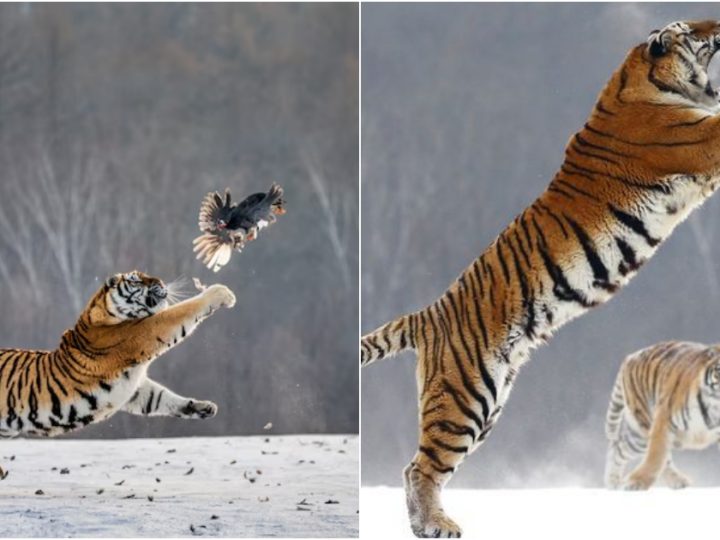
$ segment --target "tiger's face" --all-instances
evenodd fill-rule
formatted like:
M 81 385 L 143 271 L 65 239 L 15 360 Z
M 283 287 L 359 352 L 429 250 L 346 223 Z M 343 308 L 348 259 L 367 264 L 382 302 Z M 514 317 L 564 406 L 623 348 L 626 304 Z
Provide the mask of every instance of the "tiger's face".
M 714 360 L 705 370 L 704 382 L 706 387 L 710 389 L 714 394 L 720 394 L 720 360 Z
M 649 36 L 647 42 L 647 59 L 651 65 L 649 79 L 659 90 L 676 94 L 694 102 L 713 108 L 718 107 L 718 97 L 708 75 L 708 67 L 713 56 L 720 49 L 720 21 L 705 21 L 701 22 L 674 22 L 662 29 L 653 31 Z
M 137 271 L 114 275 L 107 279 L 105 283 L 106 290 L 105 299 L 107 309 L 110 315 L 119 321 L 138 319 L 150 316 L 166 308 L 168 304 L 168 289 L 162 280 Z

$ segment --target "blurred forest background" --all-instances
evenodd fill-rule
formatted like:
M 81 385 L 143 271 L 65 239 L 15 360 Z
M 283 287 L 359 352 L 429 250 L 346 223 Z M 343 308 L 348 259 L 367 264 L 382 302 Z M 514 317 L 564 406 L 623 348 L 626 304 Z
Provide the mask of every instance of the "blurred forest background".
M 235 310 L 216 313 L 191 339 L 152 365 L 150 375 L 179 393 L 218 402 L 221 411 L 213 420 L 144 419 L 123 414 L 80 432 L 79 437 L 211 435 L 260 433 L 268 421 L 275 427 L 268 433 L 356 432 L 358 427 L 357 375 L 358 79 L 358 7 L 351 4 L 25 4 L 0 5 L 0 305 L 0 344 L 4 347 L 53 348 L 107 275 L 136 268 L 165 279 L 199 277 L 204 283 L 223 282 L 238 295 Z M 288 213 L 215 276 L 195 260 L 191 241 L 197 234 L 198 205 L 207 191 L 231 187 L 236 198 L 267 189 L 273 180 L 285 187 Z
M 483 4 L 363 5 L 362 52 L 362 329 L 364 333 L 395 317 L 432 303 L 505 226 L 544 190 L 562 162 L 566 141 L 583 125 L 599 92 L 631 47 L 645 40 L 649 32 L 675 20 L 719 18 L 719 4 Z M 573 485 L 600 486 L 605 458 L 604 417 L 613 381 L 624 355 L 665 338 L 720 342 L 720 195 L 716 195 L 676 231 L 641 273 L 617 298 L 562 329 L 549 344 L 537 350 L 518 378 L 504 412 L 486 443 L 469 458 L 449 486 L 457 487 L 540 487 Z M 401 485 L 401 471 L 417 449 L 417 417 L 414 355 L 407 354 L 362 370 L 362 474 L 364 483 Z M 720 484 L 717 447 L 706 451 L 681 453 L 675 461 L 699 484 Z M 718 82 L 716 57 L 712 78 Z

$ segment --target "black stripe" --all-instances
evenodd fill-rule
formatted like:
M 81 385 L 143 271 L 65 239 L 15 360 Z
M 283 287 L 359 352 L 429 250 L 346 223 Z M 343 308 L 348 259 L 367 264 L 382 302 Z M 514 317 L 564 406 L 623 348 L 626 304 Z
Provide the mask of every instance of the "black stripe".
M 710 141 L 707 138 L 687 141 L 667 142 L 640 142 L 623 139 L 597 129 L 593 127 L 588 123 L 583 126 L 589 131 L 599 136 L 611 139 L 627 145 L 642 147 L 666 147 L 689 146 L 706 143 Z
M 607 205 L 613 215 L 623 224 L 645 239 L 649 246 L 653 247 L 659 244 L 661 240 L 650 236 L 642 220 L 635 216 L 625 212 L 615 207 L 611 204 Z
M 492 396 L 493 401 L 496 401 L 497 394 L 495 384 L 484 363 L 480 349 L 478 337 L 471 325 L 467 325 L 475 343 L 476 364 L 478 367 L 483 382 Z M 477 301 L 474 297 L 474 286 L 471 278 L 471 288 L 472 286 L 471 300 L 475 307 L 476 317 L 479 315 L 479 310 Z M 465 281 L 465 274 L 461 278 L 461 283 L 466 291 L 466 297 L 469 290 Z
M 502 253 L 501 245 L 502 237 L 501 235 L 496 242 L 496 253 L 501 266 L 501 267 L 506 284 L 509 284 L 510 280 L 509 272 L 507 264 Z
M 447 451 L 456 453 L 465 454 L 468 452 L 469 448 L 466 446 L 457 446 L 451 445 L 437 438 L 431 437 L 430 440 L 435 446 Z
M 709 415 L 707 407 L 703 401 L 702 396 L 700 392 L 698 392 L 697 397 L 698 404 L 703 417 L 703 419 L 708 429 L 714 429 L 715 426 L 713 426 Z
M 154 390 L 150 390 L 150 394 L 149 395 L 143 411 L 144 414 L 148 414 L 151 412 L 152 408 L 152 404 L 154 396 Z
M 534 338 L 534 332 L 536 324 L 534 300 L 530 291 L 526 276 L 522 269 L 520 261 L 514 248 L 511 242 L 508 242 L 508 247 L 510 248 L 519 282 L 521 291 L 522 301 L 522 307 L 526 314 L 524 325 L 524 332 L 530 339 Z
M 555 182 L 559 183 L 568 188 L 576 192 L 577 193 L 582 195 L 595 201 L 600 202 L 600 199 L 594 195 L 573 185 L 570 183 L 561 179 L 557 178 Z
M 597 150 L 621 157 L 628 158 L 635 157 L 630 154 L 624 153 L 617 150 L 595 144 L 590 142 L 581 136 L 579 132 L 575 136 L 575 141 L 582 146 L 585 146 Z
M 664 194 L 672 194 L 672 187 L 667 184 L 658 183 L 654 184 L 647 184 L 635 182 L 625 177 L 613 175 L 603 171 L 581 166 L 567 158 L 561 168 L 566 174 L 581 174 L 574 171 L 568 171 L 565 167 L 566 165 L 583 172 L 585 177 L 595 180 L 594 176 L 587 175 L 595 175 L 601 178 L 615 181 L 634 188 L 654 191 L 658 191 Z
M 608 271 L 597 252 L 593 243 L 589 236 L 585 231 L 578 223 L 564 213 L 564 217 L 570 225 L 579 241 L 592 270 L 594 279 L 593 286 L 602 288 L 610 292 L 614 292 L 617 288 L 617 286 L 609 282 L 609 275 Z
M 713 118 L 709 114 L 708 116 L 704 116 L 697 120 L 685 122 L 681 122 L 670 124 L 666 127 L 670 128 L 679 127 L 688 127 L 695 126 L 703 122 L 708 119 Z
M 580 149 L 575 143 L 571 143 L 570 149 L 580 155 L 593 159 L 596 159 L 603 162 L 611 163 L 617 166 L 621 165 L 620 163 L 610 158 Z
M 596 103 L 596 107 L 597 111 L 614 117 L 615 113 L 607 109 L 603 104 L 601 100 L 597 100 L 599 101 Z
M 575 302 L 585 307 L 593 307 L 596 303 L 588 301 L 584 295 L 570 286 L 562 270 L 552 259 L 546 248 L 546 244 L 539 245 L 539 251 L 545 267 L 553 282 L 553 294 L 560 300 L 570 302 Z M 533 220 L 535 226 L 537 227 L 537 223 Z
M 448 342 L 450 349 L 465 389 L 474 399 L 480 403 L 483 413 L 483 417 L 486 419 L 489 413 L 489 406 L 486 398 L 478 392 L 466 371 L 463 365 L 461 356 L 454 346 L 451 338 Z M 448 291 L 445 296 L 451 304 L 457 325 L 461 343 L 467 358 L 471 360 L 472 356 L 459 322 L 459 315 L 456 303 L 452 295 L 451 291 Z M 440 303 L 447 320 L 441 320 L 446 327 L 448 335 L 451 335 L 450 320 L 450 315 L 441 297 Z
M 91 393 L 86 393 L 76 387 L 75 390 L 82 398 L 88 402 L 90 410 L 97 410 L 97 400 L 95 396 Z
M 444 462 L 442 462 L 433 449 L 420 445 L 419 447 L 419 451 L 424 454 L 441 467 L 448 467 Z
M 622 275 L 626 275 L 628 272 L 637 270 L 640 265 L 636 258 L 636 254 L 632 247 L 621 238 L 618 237 L 614 237 L 616 243 L 624 260 L 619 265 L 618 270 Z
M 552 212 L 549 208 L 542 203 L 536 200 L 535 204 L 546 213 L 557 223 L 561 230 L 565 238 L 568 239 L 569 235 L 564 225 L 558 216 Z
M 433 423 L 426 427 L 427 432 L 433 428 L 436 428 L 441 431 L 456 436 L 469 436 L 474 441 L 476 435 L 474 430 L 468 426 L 464 426 L 448 420 L 440 420 Z
M 443 379 L 443 386 L 445 391 L 453 400 L 455 404 L 462 414 L 475 423 L 479 431 L 482 432 L 484 426 L 483 422 L 477 414 L 470 408 L 463 403 L 462 399 L 457 391 L 446 379 Z
M 480 303 L 483 295 L 483 286 L 480 274 L 476 262 L 473 265 L 473 273 L 480 289 L 480 298 L 474 295 L 473 302 L 477 321 L 480 328 L 483 339 L 483 342 L 486 349 L 489 347 L 488 332 L 481 313 L 481 307 Z M 470 283 L 474 283 L 472 279 Z
M 565 197 L 570 200 L 573 201 L 575 200 L 575 197 L 558 187 L 553 182 L 547 189 L 548 192 L 553 192 Z

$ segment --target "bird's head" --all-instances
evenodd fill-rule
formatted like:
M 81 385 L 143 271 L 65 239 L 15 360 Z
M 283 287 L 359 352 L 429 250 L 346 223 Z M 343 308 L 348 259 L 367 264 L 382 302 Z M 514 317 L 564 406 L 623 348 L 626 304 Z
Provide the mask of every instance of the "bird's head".
M 217 228 L 220 230 L 225 230 L 227 227 L 227 222 L 223 219 L 222 218 L 217 220 Z
M 116 274 L 108 278 L 96 296 L 91 302 L 91 323 L 96 324 L 108 325 L 117 324 L 129 320 L 135 320 L 145 318 L 165 309 L 168 305 L 168 289 L 162 280 L 137 271 Z
M 278 199 L 272 203 L 271 208 L 272 213 L 276 215 L 283 215 L 286 213 L 285 202 L 283 199 Z

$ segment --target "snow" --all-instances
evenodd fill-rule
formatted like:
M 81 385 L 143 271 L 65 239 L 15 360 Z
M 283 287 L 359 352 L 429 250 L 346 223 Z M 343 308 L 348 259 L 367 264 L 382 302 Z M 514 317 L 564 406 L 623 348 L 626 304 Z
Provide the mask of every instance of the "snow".
M 0 441 L 0 466 L 9 474 L 0 483 L 0 535 L 14 537 L 51 537 L 60 536 L 101 537 L 156 536 L 160 537 L 215 536 L 345 537 L 358 535 L 358 436 L 303 435 L 291 436 L 100 440 L 53 440 L 19 439 Z
M 714 536 L 713 530 L 717 530 L 715 520 L 720 492 L 720 488 L 691 488 L 675 491 L 660 487 L 644 492 L 611 491 L 602 489 L 568 488 L 564 489 L 488 490 L 445 489 L 443 503 L 446 511 L 463 529 L 463 538 L 543 538 L 564 539 L 651 538 L 654 533 L 657 538 L 685 538 Z M 377 487 L 362 487 L 361 492 L 361 514 L 360 526 L 363 538 L 413 538 L 406 513 L 404 491 L 399 488 Z

